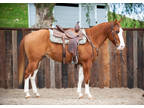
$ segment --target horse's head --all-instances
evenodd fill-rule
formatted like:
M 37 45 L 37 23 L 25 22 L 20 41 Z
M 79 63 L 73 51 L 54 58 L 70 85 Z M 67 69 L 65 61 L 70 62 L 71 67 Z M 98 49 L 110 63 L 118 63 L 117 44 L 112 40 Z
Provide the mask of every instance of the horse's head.
M 113 44 L 117 47 L 118 50 L 123 50 L 125 46 L 124 40 L 123 37 L 123 30 L 120 25 L 121 20 L 119 21 L 115 20 L 115 21 L 111 23 L 111 30 L 109 36 L 108 35 L 109 40 L 111 40 Z

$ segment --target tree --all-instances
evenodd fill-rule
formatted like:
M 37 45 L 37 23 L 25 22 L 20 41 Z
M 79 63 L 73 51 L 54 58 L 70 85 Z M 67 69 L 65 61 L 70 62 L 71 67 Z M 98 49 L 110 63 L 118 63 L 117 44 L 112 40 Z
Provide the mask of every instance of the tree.
M 144 4 L 142 3 L 113 3 L 111 4 L 110 2 L 109 7 L 110 11 L 112 11 L 112 18 L 113 20 L 118 18 L 119 17 L 115 14 L 118 13 L 121 11 L 122 17 L 124 21 L 125 22 L 121 22 L 123 23 L 123 27 L 143 27 L 144 13 Z M 132 18 L 131 20 L 127 20 L 126 16 L 125 15 L 131 16 Z
M 136 14 L 140 16 L 141 18 L 140 14 L 141 15 L 142 12 L 144 15 L 143 9 L 144 11 L 144 4 L 142 3 L 111 3 L 113 4 L 109 4 L 110 8 L 112 9 L 113 13 L 117 13 L 115 12 L 121 7 L 122 7 L 121 12 L 123 14 L 130 14 L 128 15 L 132 14 Z M 144 21 L 144 16 L 143 19 Z
M 35 3 L 36 11 L 37 18 L 37 22 L 35 26 L 34 24 L 34 27 L 37 27 L 42 28 L 40 27 L 44 28 L 42 27 L 48 28 L 46 27 L 51 27 L 53 22 L 55 21 L 53 15 L 53 9 L 55 5 L 55 3 Z

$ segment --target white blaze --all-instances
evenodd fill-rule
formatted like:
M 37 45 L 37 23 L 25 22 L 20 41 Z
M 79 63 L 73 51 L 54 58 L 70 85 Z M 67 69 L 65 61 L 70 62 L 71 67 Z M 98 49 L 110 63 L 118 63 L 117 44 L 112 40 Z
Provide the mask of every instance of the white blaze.
M 118 36 L 120 41 L 120 45 L 116 48 L 119 50 L 124 50 L 122 49 L 126 46 L 125 45 L 123 37 L 123 31 L 121 27 L 120 29 L 120 33 L 119 31 Z

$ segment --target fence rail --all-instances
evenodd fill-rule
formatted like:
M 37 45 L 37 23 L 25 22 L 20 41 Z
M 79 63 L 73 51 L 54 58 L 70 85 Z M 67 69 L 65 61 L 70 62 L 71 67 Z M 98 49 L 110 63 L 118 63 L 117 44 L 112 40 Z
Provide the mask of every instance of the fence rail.
M 53 28 L 12 28 L 0 27 L 0 30 L 28 30 L 29 31 L 33 30 L 46 29 L 55 29 Z M 144 28 L 123 28 L 124 31 L 144 31 Z M 63 28 L 66 29 L 70 29 L 68 28 Z M 83 29 L 87 29 L 85 28 L 80 28 Z
M 144 89 L 144 29 L 126 29 L 124 28 L 125 33 L 125 37 L 124 37 L 126 44 L 126 48 L 121 52 L 117 51 L 113 44 L 111 42 L 107 40 L 100 49 L 99 54 L 96 61 L 93 64 L 91 71 L 91 77 L 90 86 L 93 87 L 101 87 L 99 88 L 108 87 L 130 87 L 128 88 L 138 87 Z M 39 29 L 27 28 L 0 28 L 0 87 L 3 88 L 18 88 L 18 69 L 17 71 L 18 65 L 18 55 L 20 42 L 24 35 L 25 35 L 31 32 L 32 31 L 37 30 Z M 37 77 L 36 82 L 37 80 L 37 86 L 40 88 L 46 87 L 47 88 L 62 88 L 62 68 L 61 63 L 52 60 L 48 58 L 44 58 L 41 63 L 41 64 Z M 68 64 L 67 67 L 68 76 L 67 74 L 68 82 L 68 86 L 66 87 L 75 87 L 77 86 L 78 76 L 78 69 L 75 69 L 73 64 Z M 122 55 L 124 59 L 126 63 L 125 65 L 123 62 Z

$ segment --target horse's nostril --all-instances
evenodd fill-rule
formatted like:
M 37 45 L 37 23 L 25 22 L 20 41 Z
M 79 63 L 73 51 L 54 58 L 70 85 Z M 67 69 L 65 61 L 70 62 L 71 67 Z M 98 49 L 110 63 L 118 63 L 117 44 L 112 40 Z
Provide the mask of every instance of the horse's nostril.
M 119 47 L 119 44 L 116 44 L 116 47 Z
M 126 46 L 124 45 L 120 46 L 123 48 Z

